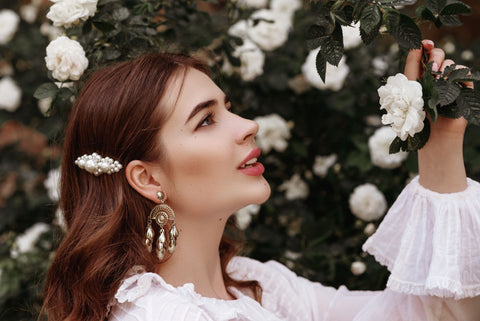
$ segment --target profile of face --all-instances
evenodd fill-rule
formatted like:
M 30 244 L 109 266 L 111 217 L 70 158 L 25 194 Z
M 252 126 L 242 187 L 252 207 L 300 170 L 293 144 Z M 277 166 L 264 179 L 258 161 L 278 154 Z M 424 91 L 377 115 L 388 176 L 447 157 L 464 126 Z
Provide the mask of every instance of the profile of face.
M 159 104 L 163 106 L 173 106 L 169 117 L 160 131 L 158 137 L 165 159 L 160 168 L 162 189 L 166 190 L 169 205 L 177 212 L 202 218 L 206 216 L 222 218 L 249 204 L 258 204 L 263 202 L 270 196 L 270 187 L 262 174 L 264 170 L 263 165 L 255 160 L 261 152 L 255 144 L 255 136 L 258 130 L 258 123 L 245 119 L 231 112 L 231 104 L 227 96 L 206 74 L 193 68 L 188 68 L 183 76 L 174 77 L 167 88 L 168 95 Z

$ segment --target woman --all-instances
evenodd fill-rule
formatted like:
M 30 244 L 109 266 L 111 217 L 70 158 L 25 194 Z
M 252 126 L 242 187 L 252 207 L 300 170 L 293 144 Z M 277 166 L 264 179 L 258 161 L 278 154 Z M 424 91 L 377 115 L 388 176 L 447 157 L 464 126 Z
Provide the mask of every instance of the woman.
M 398 242 L 385 242 L 384 231 L 399 229 L 392 214 L 393 222 L 380 229 L 366 244 L 367 249 L 392 270 L 391 287 L 397 290 L 349 292 L 342 286 L 338 291 L 298 277 L 276 262 L 261 263 L 247 258 L 234 257 L 238 248 L 222 234 L 230 214 L 249 204 L 264 202 L 270 195 L 269 186 L 262 175 L 264 168 L 257 160 L 261 151 L 255 146 L 256 123 L 231 113 L 229 99 L 210 79 L 205 66 L 194 59 L 178 55 L 152 54 L 98 71 L 91 77 L 78 98 L 67 128 L 62 169 L 61 206 L 68 225 L 68 232 L 58 250 L 48 275 L 45 293 L 44 309 L 51 320 L 369 320 L 472 320 L 480 314 L 478 297 L 470 298 L 478 294 L 480 282 L 472 286 L 469 280 L 480 280 L 479 272 L 463 271 L 457 278 L 448 271 L 434 276 L 445 277 L 436 284 L 416 270 L 416 261 L 393 262 L 389 256 L 399 249 Z M 462 155 L 462 144 L 466 121 L 440 119 L 433 125 L 430 141 L 419 153 L 420 176 L 406 188 L 391 211 L 404 210 L 406 218 L 413 210 L 402 206 L 421 206 L 426 217 L 457 214 L 470 219 L 480 210 L 478 184 L 466 178 Z M 440 227 L 431 221 L 431 225 L 420 226 L 410 239 L 424 241 L 414 246 L 429 250 L 435 233 L 429 230 Z M 410 80 L 420 76 L 422 50 L 409 53 L 405 73 Z M 423 49 L 441 70 L 452 61 L 444 60 L 443 50 L 435 49 L 431 41 L 423 41 Z M 452 261 L 470 255 L 469 267 L 478 265 L 480 258 L 475 248 L 465 246 L 459 254 L 449 251 Z M 441 262 L 432 262 L 429 268 L 444 267 Z M 428 295 L 456 296 L 457 300 Z M 441 209 L 428 207 L 446 203 Z M 474 238 L 478 231 L 474 230 L 467 237 Z M 420 278 L 409 284 L 411 275 Z M 402 270 L 406 263 L 410 270 Z

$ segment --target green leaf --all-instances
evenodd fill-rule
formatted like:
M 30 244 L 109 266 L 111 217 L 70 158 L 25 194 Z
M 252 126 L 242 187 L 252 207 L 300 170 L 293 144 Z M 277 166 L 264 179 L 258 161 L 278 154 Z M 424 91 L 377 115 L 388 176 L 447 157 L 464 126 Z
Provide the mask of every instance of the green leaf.
M 376 2 L 386 5 L 411 5 L 415 4 L 417 0 L 379 0 Z
M 406 150 L 407 146 L 406 141 L 402 141 L 398 135 L 392 142 L 389 147 L 389 152 L 390 154 L 394 154 L 400 152 L 400 150 Z
M 363 11 L 360 18 L 360 28 L 363 29 L 366 34 L 371 34 L 374 30 L 378 30 L 379 25 L 380 25 L 382 20 L 382 16 L 379 8 L 375 5 L 368 5 Z
M 478 126 L 480 125 L 480 91 L 469 88 L 462 88 L 461 93 L 457 99 L 456 102 L 463 116 L 468 122 Z
M 103 50 L 103 54 L 106 60 L 114 60 L 121 56 L 121 52 L 118 50 L 112 47 L 108 47 Z
M 460 93 L 461 89 L 457 84 L 451 83 L 447 81 L 442 79 L 438 79 L 435 84 L 439 94 L 439 102 L 440 106 L 445 106 L 450 104 L 454 102 L 457 98 Z
M 437 93 L 431 97 L 428 101 L 428 105 L 429 109 L 428 110 L 431 118 L 433 122 L 437 122 L 436 121 L 438 117 L 438 111 L 437 107 L 439 99 L 438 94 L 438 92 L 434 92 Z
M 113 19 L 117 21 L 121 21 L 125 20 L 129 17 L 130 13 L 128 9 L 124 7 L 119 7 L 114 10 L 112 14 Z
M 416 11 L 416 16 L 420 17 L 424 20 L 435 22 L 437 19 L 433 13 L 425 6 L 421 5 L 423 6 L 419 6 Z
M 112 24 L 107 22 L 101 21 L 93 21 L 94 26 L 98 29 L 103 32 L 107 32 L 111 31 L 115 29 L 115 26 Z
M 368 45 L 374 41 L 377 37 L 379 34 L 380 25 L 378 28 L 374 30 L 370 33 L 366 33 L 363 29 L 360 29 L 360 35 L 362 40 L 364 44 Z
M 317 71 L 323 82 L 325 83 L 326 81 L 325 76 L 326 78 L 326 60 L 321 51 L 319 51 L 316 57 L 316 65 Z
M 91 20 L 87 20 L 87 22 L 86 20 L 82 27 L 82 34 L 85 35 L 91 32 L 92 28 L 92 24 Z
M 467 78 L 468 73 L 470 72 L 469 68 L 459 68 L 461 69 L 456 69 L 454 70 L 448 75 L 449 81 L 457 81 L 457 79 L 463 79 Z
M 444 69 L 443 74 L 445 76 L 449 76 L 449 74 L 455 70 L 456 66 L 456 64 L 453 64 L 449 65 Z
M 413 137 L 409 136 L 408 137 L 406 141 L 407 143 L 407 151 L 416 151 L 422 148 L 426 143 L 427 142 L 430 135 L 430 124 L 428 118 L 425 118 L 424 123 L 424 127 L 422 131 L 418 133 L 416 133 Z
M 335 28 L 330 36 L 323 37 L 321 41 L 320 50 L 323 54 L 326 59 L 331 65 L 338 66 L 339 63 L 344 54 L 343 37 L 342 29 L 340 24 L 336 24 Z
M 462 25 L 461 21 L 459 20 L 458 16 L 454 15 L 440 15 L 439 18 L 440 22 L 447 26 L 458 26 Z
M 421 44 L 422 36 L 420 30 L 414 21 L 409 17 L 403 14 L 399 14 L 399 13 L 393 10 L 387 11 L 386 22 L 387 28 L 389 32 L 402 47 L 409 49 L 417 49 L 421 48 Z
M 440 11 L 440 15 L 468 15 L 472 13 L 470 6 L 464 3 L 460 2 L 454 2 L 447 5 Z
M 60 99 L 64 101 L 68 101 L 72 96 L 74 94 L 70 88 L 66 87 L 63 87 L 59 89 L 57 93 L 56 98 Z
M 441 10 L 445 7 L 446 3 L 446 0 L 427 0 L 426 2 L 426 6 L 435 16 L 439 14 Z
M 110 3 L 118 2 L 120 0 L 101 0 L 98 2 L 98 6 L 103 6 Z
M 439 115 L 447 118 L 456 119 L 461 117 L 464 113 L 462 110 L 464 106 L 462 106 L 454 102 L 454 103 L 444 106 L 440 106 L 438 109 L 438 113 Z
M 308 49 L 311 50 L 315 49 L 319 47 L 321 43 L 321 37 L 323 37 L 326 35 L 326 31 L 324 27 L 317 25 L 312 25 L 308 28 L 307 32 L 306 39 Z
M 33 96 L 37 99 L 42 99 L 55 96 L 57 92 L 59 89 L 54 83 L 50 82 L 49 83 L 45 83 L 39 86 L 35 91 Z

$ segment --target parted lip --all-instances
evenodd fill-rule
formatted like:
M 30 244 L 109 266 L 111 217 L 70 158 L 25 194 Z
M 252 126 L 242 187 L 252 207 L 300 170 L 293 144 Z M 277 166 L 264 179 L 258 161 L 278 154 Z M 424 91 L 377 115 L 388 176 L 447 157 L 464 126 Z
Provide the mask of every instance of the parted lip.
M 258 158 L 260 156 L 261 152 L 260 148 L 258 147 L 256 147 L 247 155 L 238 167 L 239 168 L 249 161 L 250 160 L 254 158 Z

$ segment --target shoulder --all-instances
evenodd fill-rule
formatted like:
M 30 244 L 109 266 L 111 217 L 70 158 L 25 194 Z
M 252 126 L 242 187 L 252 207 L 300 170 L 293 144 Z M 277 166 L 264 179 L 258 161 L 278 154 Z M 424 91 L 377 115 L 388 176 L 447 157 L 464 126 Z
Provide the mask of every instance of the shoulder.
M 110 305 L 109 321 L 131 321 L 135 320 L 150 321 L 180 321 L 184 320 L 193 321 L 207 321 L 211 320 L 191 297 L 195 295 L 192 284 L 185 284 L 184 286 L 176 288 L 166 283 L 158 274 L 146 272 L 140 267 L 135 267 L 134 272 L 123 281 Z
M 289 320 L 306 320 L 311 319 L 311 313 L 312 307 L 307 297 L 315 297 L 315 284 L 307 279 L 298 276 L 292 271 L 282 264 L 276 261 L 271 260 L 264 263 L 249 258 L 241 257 L 234 257 L 228 265 L 228 269 L 232 277 L 241 280 L 255 280 L 259 282 L 262 288 L 262 306 L 267 309 L 274 312 L 277 315 Z
M 268 283 L 273 280 L 284 279 L 285 281 L 297 279 L 299 277 L 284 265 L 276 261 L 272 260 L 265 262 L 260 262 L 260 261 L 245 257 L 234 257 L 229 263 L 228 268 L 228 272 L 234 277 L 241 280 L 257 280 L 263 285 L 264 283 Z

